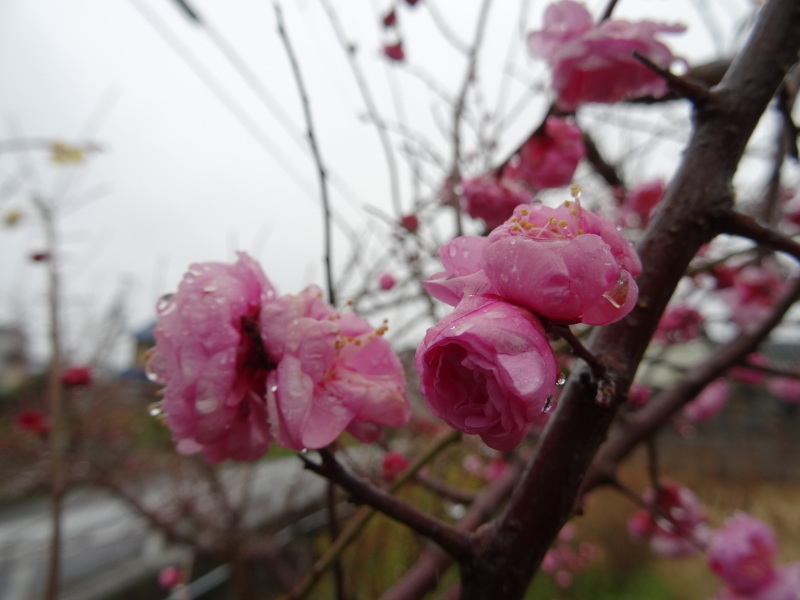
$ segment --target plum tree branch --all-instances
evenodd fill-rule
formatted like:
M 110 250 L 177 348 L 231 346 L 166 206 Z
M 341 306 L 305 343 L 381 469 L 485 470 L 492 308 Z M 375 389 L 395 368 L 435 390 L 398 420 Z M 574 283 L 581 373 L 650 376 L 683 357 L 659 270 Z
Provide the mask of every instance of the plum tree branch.
M 753 129 L 790 67 L 797 59 L 800 23 L 800 4 L 794 0 L 772 0 L 764 5 L 747 44 L 734 60 L 720 84 L 709 92 L 708 101 L 693 105 L 695 128 L 679 169 L 667 189 L 661 206 L 638 247 L 644 270 L 637 281 L 640 291 L 638 304 L 624 320 L 595 330 L 588 349 L 603 361 L 615 390 L 606 406 L 595 402 L 598 385 L 587 365 L 574 372 L 527 468 L 500 518 L 484 528 L 482 546 L 474 552 L 472 560 L 461 564 L 462 600 L 473 600 L 494 596 L 516 600 L 522 597 L 552 541 L 573 511 L 587 470 L 606 436 L 665 307 L 696 251 L 718 234 L 733 210 L 732 179 Z

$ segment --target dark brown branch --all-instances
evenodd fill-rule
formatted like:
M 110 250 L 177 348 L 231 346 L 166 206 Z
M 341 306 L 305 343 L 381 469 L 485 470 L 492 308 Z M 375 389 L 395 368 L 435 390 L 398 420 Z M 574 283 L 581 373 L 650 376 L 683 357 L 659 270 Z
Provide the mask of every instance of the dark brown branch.
M 588 133 L 584 133 L 583 137 L 586 153 L 585 157 L 587 161 L 598 175 L 611 187 L 625 187 L 622 179 L 616 167 L 607 162 L 601 154 L 593 139 Z
M 791 238 L 771 229 L 764 227 L 751 217 L 737 212 L 734 212 L 730 217 L 725 228 L 726 233 L 743 237 L 750 239 L 763 246 L 788 254 L 800 262 L 800 244 Z
M 451 557 L 437 547 L 431 547 L 423 552 L 416 564 L 405 573 L 402 579 L 380 597 L 380 600 L 417 600 L 437 586 L 441 576 L 453 562 Z M 520 474 L 520 466 L 510 462 L 501 476 L 479 492 L 466 514 L 456 525 L 456 529 L 463 531 L 473 531 L 488 520 L 510 493 Z
M 413 530 L 436 543 L 455 558 L 461 560 L 465 560 L 471 550 L 470 536 L 437 519 L 419 511 L 409 504 L 347 471 L 326 448 L 318 451 L 323 461 L 320 465 L 301 455 L 306 468 L 335 483 L 350 493 L 354 502 L 367 504 L 386 515 L 404 524 Z
M 605 366 L 599 361 L 597 357 L 588 350 L 583 344 L 572 332 L 568 326 L 550 325 L 552 331 L 564 339 L 569 345 L 573 354 L 583 360 L 590 368 L 596 380 L 605 380 L 607 375 Z
M 695 105 L 701 105 L 706 103 L 711 100 L 711 96 L 707 88 L 683 77 L 674 74 L 670 71 L 660 66 L 638 52 L 634 51 L 632 56 L 656 73 L 665 80 L 671 90 L 681 97 L 688 99 Z
M 426 473 L 422 472 L 416 474 L 415 479 L 422 487 L 440 496 L 457 503 L 469 505 L 475 498 L 475 493 L 463 490 L 450 485 L 445 482 Z

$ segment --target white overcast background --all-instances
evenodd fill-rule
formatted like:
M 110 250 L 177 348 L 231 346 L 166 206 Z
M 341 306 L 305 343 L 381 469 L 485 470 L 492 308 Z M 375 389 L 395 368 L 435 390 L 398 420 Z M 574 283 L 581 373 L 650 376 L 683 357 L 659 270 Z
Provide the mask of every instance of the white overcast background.
M 321 213 L 316 171 L 309 152 L 303 148 L 304 125 L 298 93 L 278 32 L 272 3 L 261 0 L 191 0 L 205 22 L 235 49 L 279 106 L 280 115 L 268 110 L 237 73 L 205 30 L 188 19 L 173 0 L 0 0 L 0 143 L 21 139 L 60 139 L 68 142 L 97 141 L 103 148 L 78 169 L 51 165 L 45 151 L 0 152 L 0 215 L 13 208 L 24 212 L 24 219 L 14 228 L 0 225 L 0 325 L 23 324 L 35 359 L 44 356 L 45 269 L 27 257 L 42 248 L 41 227 L 29 199 L 35 192 L 57 204 L 64 291 L 63 310 L 67 347 L 71 361 L 83 361 L 92 353 L 102 318 L 116 292 L 125 291 L 128 332 L 153 320 L 156 298 L 174 289 L 190 262 L 232 260 L 237 249 L 256 256 L 281 292 L 295 292 L 311 282 L 323 285 Z M 391 215 L 387 169 L 374 127 L 364 120 L 365 105 L 319 0 L 284 0 L 280 5 L 309 93 L 317 136 L 326 165 L 343 186 L 333 187 L 334 210 L 358 232 L 369 225 L 378 237 L 388 230 L 364 208 L 367 204 Z M 392 122 L 402 119 L 449 157 L 449 114 L 431 89 L 415 73 L 421 72 L 454 97 L 466 70 L 465 56 L 444 40 L 426 5 L 432 3 L 456 38 L 471 40 L 480 3 L 476 0 L 421 0 L 413 9 L 400 1 L 398 11 L 407 58 L 406 66 L 391 65 L 381 54 L 382 43 L 393 38 L 379 24 L 389 1 L 331 0 L 365 71 L 383 117 Z M 523 34 L 540 25 L 546 2 L 494 0 L 477 74 L 485 105 L 495 107 L 501 81 L 508 82 L 502 111 L 529 97 L 524 109 L 499 141 L 498 157 L 516 145 L 539 121 L 550 98 L 525 86 L 531 81 L 548 82 L 545 66 L 525 55 Z M 735 28 L 754 8 L 750 0 L 620 0 L 614 16 L 685 23 L 689 34 L 663 36 L 675 53 L 694 61 L 711 60 L 738 47 L 743 33 Z M 184 61 L 184 52 L 241 111 L 250 125 L 245 126 Z M 413 201 L 408 168 L 402 165 L 401 188 L 404 211 L 410 211 Z M 340 269 L 348 248 L 347 237 L 338 231 L 335 256 Z M 403 101 L 399 118 L 391 91 L 398 89 Z M 596 16 L 606 3 L 594 1 L 587 4 Z

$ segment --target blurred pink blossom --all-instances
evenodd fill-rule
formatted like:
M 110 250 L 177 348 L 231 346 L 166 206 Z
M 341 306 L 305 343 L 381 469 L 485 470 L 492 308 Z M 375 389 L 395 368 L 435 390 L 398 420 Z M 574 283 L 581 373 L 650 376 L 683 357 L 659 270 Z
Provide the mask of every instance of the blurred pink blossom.
M 738 366 L 732 368 L 729 373 L 730 377 L 746 385 L 755 385 L 763 383 L 767 376 L 765 372 L 757 369 L 750 368 L 746 364 Z M 769 367 L 768 359 L 760 353 L 755 352 L 748 355 L 746 359 L 747 363 L 763 367 Z
M 622 208 L 623 219 L 628 227 L 644 227 L 648 224 L 653 211 L 663 197 L 666 187 L 664 180 L 655 180 L 638 185 L 628 191 L 623 201 Z
M 42 411 L 38 410 L 25 410 L 18 413 L 16 420 L 17 424 L 23 429 L 39 436 L 43 436 L 50 431 L 50 425 L 48 420 Z
M 385 44 L 383 50 L 384 55 L 390 59 L 397 62 L 401 62 L 405 59 L 405 55 L 402 42 L 397 42 L 393 44 Z
M 560 187 L 571 183 L 578 164 L 586 154 L 582 131 L 571 119 L 551 116 L 546 119 L 544 131 L 538 131 L 523 144 L 518 153 L 510 160 L 503 173 L 506 178 L 523 180 L 536 190 Z
M 677 304 L 668 307 L 664 313 L 659 323 L 658 327 L 653 338 L 666 344 L 683 343 L 697 338 L 700 326 L 704 319 L 702 315 L 696 310 L 684 304 Z
M 628 394 L 629 402 L 636 408 L 646 405 L 652 395 L 652 391 L 649 386 L 635 382 L 630 387 Z
M 395 451 L 390 451 L 383 456 L 381 466 L 381 478 L 387 482 L 391 482 L 395 480 L 398 475 L 408 468 L 409 463 L 406 457 L 401 452 Z
M 376 329 L 352 313 L 337 313 L 323 298 L 322 290 L 315 286 L 310 286 L 297 295 L 284 295 L 264 305 L 260 315 L 260 331 L 265 350 L 277 366 L 267 374 L 266 385 L 267 410 L 273 436 L 278 444 L 290 449 L 321 448 L 333 442 L 345 429 L 361 441 L 374 442 L 382 435 L 379 425 L 397 427 L 409 424 L 410 410 L 405 394 L 405 380 L 401 363 L 383 336 L 385 325 Z
M 800 378 L 794 377 L 771 377 L 767 384 L 767 388 L 771 394 L 779 398 L 785 402 L 796 404 L 800 404 Z M 796 371 L 800 376 L 800 370 Z
M 491 233 L 484 251 L 482 265 L 489 281 L 501 297 L 558 323 L 583 323 L 599 326 L 619 320 L 631 311 L 638 297 L 638 289 L 634 280 L 641 270 L 641 263 L 631 244 L 624 239 L 613 223 L 581 207 L 579 201 L 568 201 L 555 209 L 540 205 L 518 207 L 511 218 Z
M 552 576 L 559 587 L 565 588 L 571 586 L 574 574 L 586 568 L 596 557 L 598 552 L 595 546 L 587 542 L 580 542 L 576 549 L 573 539 L 575 535 L 574 525 L 567 523 L 559 533 L 556 541 L 546 554 L 542 563 L 542 570 Z
M 716 379 L 709 384 L 691 401 L 683 407 L 682 414 L 687 420 L 694 423 L 706 421 L 710 419 L 720 412 L 727 402 L 730 394 L 730 386 L 727 380 L 723 379 Z
M 416 232 L 419 226 L 419 217 L 415 214 L 410 214 L 403 216 L 400 220 L 401 226 L 408 230 L 408 231 L 412 233 Z
M 534 424 L 546 417 L 544 410 L 558 376 L 556 360 L 543 328 L 536 318 L 526 310 L 494 298 L 482 296 L 466 296 L 453 312 L 428 330 L 416 353 L 415 365 L 420 375 L 420 389 L 431 412 L 454 428 L 466 433 L 479 435 L 488 446 L 498 450 L 508 450 L 518 446 Z
M 193 264 L 180 283 L 177 293 L 159 303 L 157 324 L 154 330 L 156 348 L 148 363 L 148 368 L 158 382 L 166 386 L 163 404 L 167 422 L 179 452 L 189 454 L 201 451 L 208 462 L 219 462 L 228 458 L 239 460 L 255 460 L 267 451 L 271 438 L 267 421 L 264 395 L 267 370 L 274 366 L 261 346 L 257 324 L 262 306 L 274 300 L 275 291 L 258 264 L 246 254 L 240 252 L 236 264 L 209 263 Z
M 380 275 L 378 283 L 380 288 L 385 291 L 391 290 L 395 286 L 397 282 L 394 276 L 391 273 L 385 272 Z
M 183 570 L 175 566 L 164 567 L 159 573 L 158 580 L 160 586 L 168 590 L 183 582 L 184 577 Z
M 462 197 L 464 201 L 464 209 L 471 217 L 483 219 L 488 230 L 492 230 L 509 218 L 518 205 L 528 203 L 533 200 L 533 196 L 521 186 L 510 179 L 499 181 L 492 176 L 485 176 L 469 179 L 462 183 Z
M 636 512 L 628 521 L 628 529 L 634 539 L 649 540 L 652 551 L 661 556 L 672 558 L 688 555 L 697 550 L 699 545 L 703 544 L 708 537 L 710 530 L 705 523 L 707 514 L 692 491 L 672 481 L 663 480 L 657 490 L 647 489 L 643 495 L 643 501 L 649 507 Z
M 556 94 L 558 107 L 565 111 L 572 111 L 589 102 L 613 103 L 630 98 L 644 96 L 661 97 L 668 91 L 665 80 L 631 55 L 635 51 L 668 70 L 676 60 L 667 46 L 656 40 L 656 34 L 663 32 L 682 32 L 685 27 L 644 21 L 633 23 L 620 20 L 607 20 L 596 26 L 585 6 L 570 0 L 562 0 L 546 8 L 543 30 L 530 33 L 528 40 L 529 51 L 535 56 L 546 60 L 552 71 L 552 86 Z
M 773 562 L 777 554 L 777 542 L 771 529 L 762 522 L 741 511 L 728 520 L 723 527 L 715 532 L 709 542 L 707 549 L 708 564 L 712 571 L 725 581 L 732 592 L 754 598 L 762 598 L 762 595 L 754 595 L 773 582 L 776 574 Z
M 768 265 L 748 265 L 735 271 L 733 285 L 719 293 L 720 298 L 727 303 L 730 310 L 730 319 L 744 330 L 756 326 L 768 317 L 774 305 L 785 287 L 784 281 Z
M 85 386 L 90 385 L 93 381 L 93 375 L 91 367 L 87 366 L 73 366 L 64 369 L 61 375 L 61 381 L 64 386 L 69 387 Z

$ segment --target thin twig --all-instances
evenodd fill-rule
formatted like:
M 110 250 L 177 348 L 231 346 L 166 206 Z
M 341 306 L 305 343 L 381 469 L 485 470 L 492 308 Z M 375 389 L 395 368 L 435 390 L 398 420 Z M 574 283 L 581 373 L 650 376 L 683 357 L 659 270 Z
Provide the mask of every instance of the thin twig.
M 278 2 L 273 2 L 279 35 L 284 45 L 293 73 L 301 100 L 307 131 L 307 135 L 317 169 L 323 208 L 324 257 L 329 304 L 336 307 L 336 295 L 333 279 L 331 225 L 332 220 L 328 190 L 326 172 L 316 140 L 309 100 L 298 63 L 285 27 L 281 9 Z
M 726 233 L 748 238 L 763 246 L 788 254 L 800 262 L 800 244 L 791 238 L 771 229 L 764 227 L 751 217 L 737 212 L 733 212 L 725 228 Z

